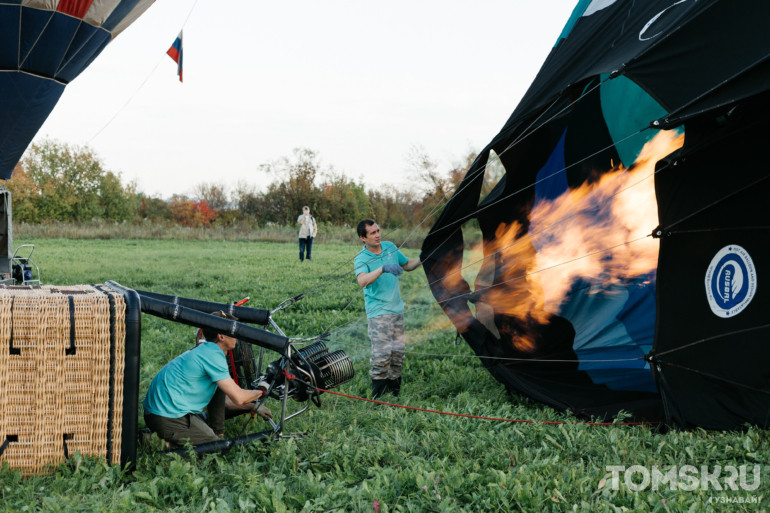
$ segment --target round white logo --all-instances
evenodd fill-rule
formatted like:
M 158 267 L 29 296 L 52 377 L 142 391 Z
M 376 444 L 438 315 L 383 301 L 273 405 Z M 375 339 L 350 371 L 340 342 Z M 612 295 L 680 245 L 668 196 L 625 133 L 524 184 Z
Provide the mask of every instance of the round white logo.
M 730 245 L 721 249 L 713 258 L 706 273 L 705 280 L 706 295 L 712 312 L 720 318 L 731 318 L 738 314 L 746 308 L 752 300 L 757 290 L 757 276 L 753 261 L 745 249 L 737 245 Z

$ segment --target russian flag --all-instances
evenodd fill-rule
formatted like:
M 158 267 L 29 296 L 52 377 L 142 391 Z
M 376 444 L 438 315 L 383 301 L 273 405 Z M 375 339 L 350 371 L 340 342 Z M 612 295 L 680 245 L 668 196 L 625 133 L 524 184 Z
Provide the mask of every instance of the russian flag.
M 183 31 L 181 31 L 177 37 L 167 52 L 167 53 L 178 65 L 177 69 L 177 73 L 179 77 L 180 82 L 183 82 L 183 50 L 182 46 L 183 38 Z

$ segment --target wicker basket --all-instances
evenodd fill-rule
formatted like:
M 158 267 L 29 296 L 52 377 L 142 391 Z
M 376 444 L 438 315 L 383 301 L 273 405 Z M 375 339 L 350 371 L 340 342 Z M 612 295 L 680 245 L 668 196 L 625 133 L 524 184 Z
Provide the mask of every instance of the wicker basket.
M 103 457 L 110 463 L 120 463 L 123 422 L 123 413 L 126 324 L 126 301 L 122 295 L 105 286 L 74 286 L 0 287 L 0 447 L 0 464 L 6 462 L 26 475 L 46 473 L 77 451 L 85 455 Z

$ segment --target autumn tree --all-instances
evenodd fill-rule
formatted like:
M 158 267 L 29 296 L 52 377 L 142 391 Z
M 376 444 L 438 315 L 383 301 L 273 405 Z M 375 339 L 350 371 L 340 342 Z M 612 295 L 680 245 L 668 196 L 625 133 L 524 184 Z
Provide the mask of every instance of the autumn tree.
M 217 217 L 217 211 L 210 208 L 208 204 L 202 200 L 192 200 L 180 195 L 173 195 L 169 203 L 172 219 L 179 225 L 191 227 L 208 227 Z
M 214 183 L 200 183 L 193 188 L 193 196 L 207 203 L 210 208 L 217 210 L 222 210 L 228 207 L 229 202 L 226 188 L 223 185 Z
M 36 222 L 40 221 L 36 207 L 36 199 L 39 194 L 39 190 L 37 185 L 32 178 L 26 171 L 22 163 L 18 163 L 15 167 L 12 175 L 12 179 L 5 184 L 6 188 L 11 191 L 13 215 L 15 219 L 30 222 Z

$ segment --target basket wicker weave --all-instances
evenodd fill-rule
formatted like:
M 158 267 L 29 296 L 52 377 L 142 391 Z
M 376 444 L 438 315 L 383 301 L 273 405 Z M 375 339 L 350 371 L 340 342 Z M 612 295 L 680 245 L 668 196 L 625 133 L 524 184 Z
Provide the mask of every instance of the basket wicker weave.
M 109 463 L 118 463 L 121 455 L 121 437 L 123 409 L 123 382 L 125 359 L 125 300 L 121 295 L 99 286 L 81 285 L 75 286 L 0 287 L 0 446 L 0 464 L 6 462 L 26 476 L 45 473 L 77 451 L 85 455 L 104 457 Z

